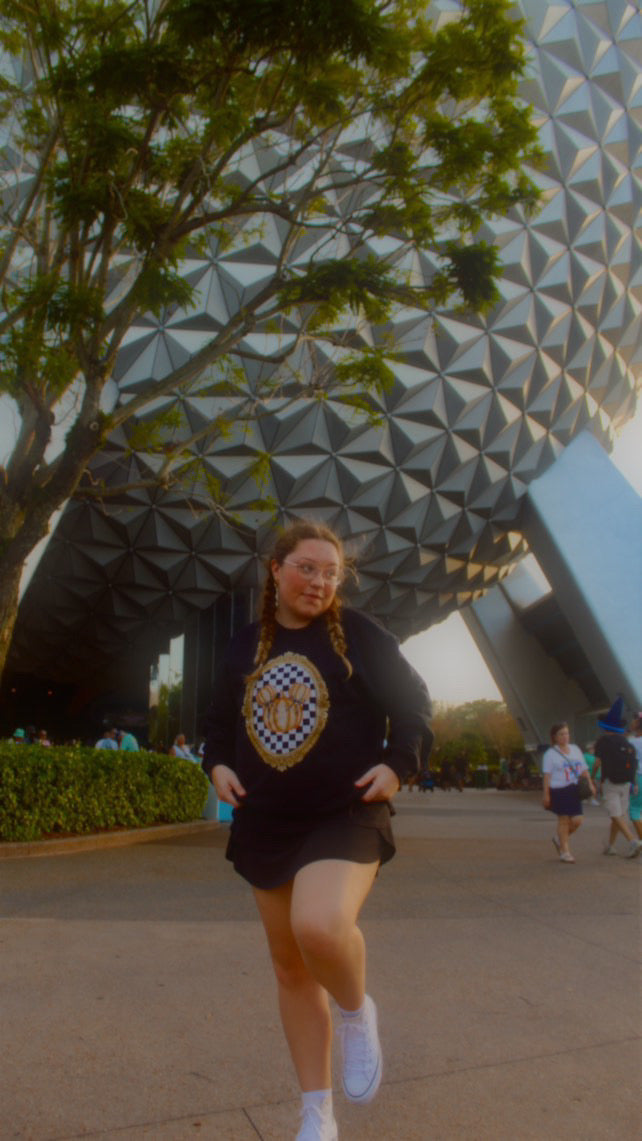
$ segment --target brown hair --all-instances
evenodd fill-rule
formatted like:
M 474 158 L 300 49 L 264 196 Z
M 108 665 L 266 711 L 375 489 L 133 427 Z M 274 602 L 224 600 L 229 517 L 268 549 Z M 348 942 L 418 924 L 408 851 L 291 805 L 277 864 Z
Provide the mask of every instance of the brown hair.
M 248 680 L 256 678 L 267 661 L 276 632 L 277 590 L 271 571 L 271 562 L 276 561 L 279 567 L 302 540 L 313 539 L 331 543 L 336 549 L 344 568 L 347 562 L 341 541 L 334 532 L 322 524 L 301 520 L 291 524 L 277 536 L 267 561 L 267 574 L 262 595 L 259 618 L 260 624 L 259 640 L 254 661 L 256 668 Z M 336 593 L 330 606 L 323 614 L 333 648 L 345 665 L 350 678 L 353 670 L 347 655 L 347 646 L 341 618 L 341 601 Z
M 550 738 L 551 743 L 554 744 L 556 735 L 560 730 L 564 728 L 568 728 L 568 723 L 564 721 L 552 725 L 549 732 Z

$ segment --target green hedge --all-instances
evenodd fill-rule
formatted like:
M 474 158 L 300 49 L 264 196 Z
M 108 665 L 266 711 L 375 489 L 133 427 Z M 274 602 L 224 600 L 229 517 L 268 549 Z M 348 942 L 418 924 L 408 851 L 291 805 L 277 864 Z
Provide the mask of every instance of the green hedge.
M 25 746 L 0 741 L 0 841 L 30 841 L 57 834 L 82 834 L 119 827 L 135 828 L 160 823 L 189 821 L 201 818 L 208 791 L 208 781 L 200 766 L 185 759 L 148 752 L 121 752 L 91 748 Z

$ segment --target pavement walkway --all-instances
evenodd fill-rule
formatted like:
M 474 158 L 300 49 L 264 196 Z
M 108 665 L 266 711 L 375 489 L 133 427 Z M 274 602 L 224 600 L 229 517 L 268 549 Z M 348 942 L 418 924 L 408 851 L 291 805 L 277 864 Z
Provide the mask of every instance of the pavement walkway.
M 553 819 L 541 809 L 539 794 L 468 790 L 402 793 L 397 801 L 398 856 L 382 872 L 361 916 L 369 950 L 369 990 L 378 1002 L 385 1059 L 384 1079 L 378 1099 L 369 1107 L 350 1106 L 337 1091 L 336 1109 L 341 1141 L 591 1141 L 640 1136 L 640 885 L 642 861 L 601 855 L 608 825 L 602 809 L 590 805 L 575 841 L 576 865 L 560 865 L 552 844 Z M 144 844 L 60 849 L 35 857 L 11 851 L 0 863 L 0 962 L 2 1063 L 0 1077 L 0 1139 L 67 1141 L 89 1137 L 119 1141 L 210 1139 L 229 1141 L 292 1141 L 297 1130 L 299 1096 L 278 1020 L 270 966 L 250 892 L 223 857 L 228 827 L 210 825 L 160 834 Z

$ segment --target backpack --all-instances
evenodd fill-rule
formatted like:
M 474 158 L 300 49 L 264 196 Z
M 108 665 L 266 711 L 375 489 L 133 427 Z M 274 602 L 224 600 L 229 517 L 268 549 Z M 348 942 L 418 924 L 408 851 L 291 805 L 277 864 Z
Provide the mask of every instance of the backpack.
M 627 742 L 628 748 L 626 754 L 622 748 L 621 754 L 616 762 L 615 769 L 619 774 L 616 778 L 612 778 L 617 783 L 634 783 L 636 778 L 637 760 L 635 753 L 631 745 Z
M 636 778 L 637 760 L 635 751 L 626 738 L 617 738 L 613 736 L 602 737 L 596 744 L 595 752 L 602 762 L 602 777 L 608 779 L 613 783 L 622 784 L 630 782 L 634 783 Z

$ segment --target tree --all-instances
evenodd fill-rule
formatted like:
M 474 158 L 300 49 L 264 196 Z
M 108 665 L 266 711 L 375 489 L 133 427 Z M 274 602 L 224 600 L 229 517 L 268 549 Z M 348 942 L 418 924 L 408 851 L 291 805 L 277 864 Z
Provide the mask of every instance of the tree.
M 156 703 L 150 706 L 149 715 L 148 737 L 152 748 L 160 752 L 165 751 L 175 739 L 181 728 L 180 722 L 183 685 L 181 681 L 170 684 L 164 682 L 159 685 Z
M 4 0 L 2 28 L 0 250 L 0 390 L 11 403 L 18 427 L 16 443 L 0 480 L 0 671 L 10 646 L 24 559 L 48 530 L 52 514 L 72 496 L 113 495 L 115 488 L 93 485 L 86 468 L 113 432 L 125 433 L 132 448 L 151 455 L 144 479 L 198 483 L 216 501 L 221 492 L 185 451 L 196 440 L 176 431 L 172 403 L 186 390 L 217 398 L 217 415 L 204 429 L 212 440 L 238 418 L 255 416 L 266 398 L 322 397 L 329 385 L 339 385 L 347 403 L 368 409 L 368 393 L 389 381 L 393 352 L 362 333 L 362 325 L 382 322 L 395 306 L 427 310 L 450 299 L 480 311 L 496 300 L 497 254 L 476 236 L 483 219 L 516 207 L 531 209 L 537 196 L 523 166 L 536 160 L 535 128 L 515 92 L 527 56 L 509 0 L 472 0 L 435 29 L 416 0 Z M 108 396 L 111 375 L 133 320 L 181 311 L 188 317 L 194 297 L 189 260 L 241 249 L 253 233 L 269 231 L 279 250 L 272 269 L 190 355 L 118 400 Z M 435 269 L 428 287 L 414 283 L 408 255 L 414 250 L 431 259 Z M 52 432 L 65 416 L 64 446 L 52 456 Z M 304 352 L 313 370 L 299 367 Z
M 485 761 L 511 756 L 524 751 L 524 742 L 518 724 L 502 702 L 486 699 L 481 699 L 456 706 L 437 704 L 433 724 L 435 736 L 435 754 L 449 758 L 458 751 L 467 757 L 471 763 L 480 763 L 474 751 L 480 747 L 486 752 Z

